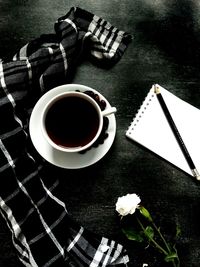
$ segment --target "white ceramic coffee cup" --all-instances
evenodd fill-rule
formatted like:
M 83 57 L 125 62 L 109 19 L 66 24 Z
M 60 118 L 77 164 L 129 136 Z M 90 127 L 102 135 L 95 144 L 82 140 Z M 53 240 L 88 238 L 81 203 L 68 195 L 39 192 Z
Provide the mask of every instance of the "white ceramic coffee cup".
M 93 145 L 94 143 L 98 138 L 101 133 L 103 126 L 103 118 L 104 116 L 108 116 L 116 112 L 116 108 L 114 107 L 110 107 L 104 108 L 106 109 L 102 111 L 100 107 L 96 101 L 90 96 L 87 94 L 82 92 L 72 91 L 68 91 L 63 93 L 59 94 L 51 99 L 45 106 L 41 115 L 41 129 L 44 136 L 47 141 L 53 148 L 63 152 L 79 152 L 87 149 Z M 46 124 L 46 120 L 49 110 L 59 101 L 69 97 L 75 97 L 80 98 L 84 101 L 86 101 L 91 104 L 98 116 L 98 128 L 93 138 L 87 143 L 83 145 L 79 146 L 67 146 L 58 144 L 52 139 L 48 133 L 48 130 Z M 62 115 L 65 116 L 65 114 Z

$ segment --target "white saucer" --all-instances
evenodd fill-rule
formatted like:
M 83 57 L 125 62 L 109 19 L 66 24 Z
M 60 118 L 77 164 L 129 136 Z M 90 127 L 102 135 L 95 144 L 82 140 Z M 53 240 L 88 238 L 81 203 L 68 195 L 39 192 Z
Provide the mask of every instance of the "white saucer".
M 91 165 L 95 163 L 101 159 L 109 150 L 114 140 L 116 132 L 116 120 L 114 114 L 108 115 L 109 123 L 107 131 L 108 135 L 103 144 L 99 144 L 98 148 L 92 148 L 83 154 L 77 153 L 67 153 L 59 151 L 51 147 L 44 137 L 41 130 L 39 118 L 42 112 L 43 108 L 50 99 L 56 95 L 68 91 L 73 91 L 78 90 L 83 92 L 87 90 L 90 90 L 98 94 L 100 98 L 106 102 L 106 107 L 111 107 L 108 101 L 97 91 L 86 86 L 75 84 L 69 84 L 65 85 L 59 86 L 49 91 L 40 98 L 33 109 L 30 119 L 29 127 L 31 140 L 32 140 L 33 144 L 38 152 L 44 159 L 53 164 L 60 167 L 70 169 L 77 169 L 86 167 Z

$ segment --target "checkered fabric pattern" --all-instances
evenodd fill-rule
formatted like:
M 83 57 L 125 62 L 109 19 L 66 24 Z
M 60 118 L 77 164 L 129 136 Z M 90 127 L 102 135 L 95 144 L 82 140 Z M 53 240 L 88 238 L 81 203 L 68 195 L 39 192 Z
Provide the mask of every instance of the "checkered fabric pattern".
M 129 34 L 119 30 L 104 20 L 80 8 L 73 8 L 55 23 L 55 34 L 46 34 L 32 41 L 19 50 L 11 62 L 0 62 L 0 112 L 1 116 L 0 139 L 0 177 L 1 181 L 0 192 L 0 212 L 5 219 L 12 234 L 13 243 L 20 260 L 26 266 L 38 267 L 55 266 L 89 266 L 93 267 L 120 264 L 127 265 L 128 257 L 124 248 L 116 242 L 89 232 L 71 219 L 63 202 L 55 196 L 54 191 L 58 182 L 53 181 L 46 184 L 42 178 L 41 172 L 42 166 L 29 142 L 28 124 L 31 111 L 37 101 L 41 95 L 55 86 L 69 82 L 74 69 L 83 55 L 94 59 L 106 65 L 115 63 L 119 60 L 131 38 Z

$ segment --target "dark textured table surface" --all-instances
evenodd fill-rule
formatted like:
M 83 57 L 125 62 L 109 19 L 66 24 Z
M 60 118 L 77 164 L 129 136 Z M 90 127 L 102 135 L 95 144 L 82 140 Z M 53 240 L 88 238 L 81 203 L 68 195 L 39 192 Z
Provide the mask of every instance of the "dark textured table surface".
M 130 266 L 141 267 L 144 262 L 152 266 L 164 266 L 158 254 L 140 245 L 126 240 L 120 231 L 119 218 L 115 211 L 115 204 L 118 197 L 130 193 L 136 193 L 140 195 L 144 204 L 152 213 L 155 219 L 166 235 L 170 236 L 175 223 L 180 223 L 181 235 L 177 245 L 182 266 L 189 267 L 200 267 L 200 230 L 199 226 L 200 186 L 194 179 L 160 158 L 133 142 L 126 139 L 125 132 L 152 84 L 157 83 L 161 85 L 186 101 L 200 109 L 200 5 L 198 0 L 131 0 L 119 1 L 115 0 L 83 1 L 63 1 L 39 0 L 35 1 L 23 0 L 0 0 L 0 59 L 9 60 L 21 46 L 44 33 L 50 33 L 54 31 L 54 24 L 56 20 L 67 12 L 73 6 L 78 6 L 106 19 L 119 28 L 132 34 L 134 38 L 120 61 L 112 68 L 108 70 L 94 65 L 90 62 L 84 61 L 77 69 L 72 82 L 87 85 L 100 91 L 118 110 L 116 115 L 117 125 L 116 137 L 113 145 L 107 155 L 97 163 L 89 167 L 78 170 L 66 170 L 47 165 L 46 174 L 50 173 L 60 179 L 61 186 L 57 194 L 66 204 L 69 212 L 73 218 L 86 228 L 99 234 L 119 240 L 127 249 L 130 257 Z M 21 266 L 12 245 L 11 235 L 2 217 L 0 217 L 0 267 L 16 267 Z

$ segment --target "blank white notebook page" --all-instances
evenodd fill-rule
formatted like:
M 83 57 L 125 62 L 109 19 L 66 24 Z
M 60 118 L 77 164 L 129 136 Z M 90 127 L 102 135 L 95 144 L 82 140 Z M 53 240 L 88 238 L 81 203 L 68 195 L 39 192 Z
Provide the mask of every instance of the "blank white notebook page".
M 154 87 L 153 85 L 128 129 L 126 133 L 127 137 L 137 142 L 178 167 L 189 174 L 193 175 L 179 145 L 174 135 L 154 92 Z M 188 151 L 198 171 L 200 172 L 200 110 L 179 98 L 162 87 L 158 85 L 158 86 L 166 104 Z

